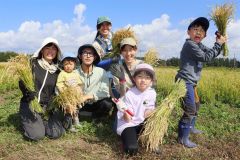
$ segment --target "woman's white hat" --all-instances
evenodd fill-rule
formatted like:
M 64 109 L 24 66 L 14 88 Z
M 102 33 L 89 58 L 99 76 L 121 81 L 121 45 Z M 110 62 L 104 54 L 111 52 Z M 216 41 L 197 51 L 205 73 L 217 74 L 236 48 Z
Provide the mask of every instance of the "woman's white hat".
M 61 60 L 62 56 L 60 46 L 59 48 L 59 43 L 58 42 L 55 38 L 49 37 L 47 37 L 47 39 L 46 37 L 42 43 L 41 47 L 34 53 L 32 57 L 38 57 L 40 52 L 43 48 L 45 46 L 50 43 L 51 43 L 55 44 L 58 49 L 57 58 L 59 60 Z

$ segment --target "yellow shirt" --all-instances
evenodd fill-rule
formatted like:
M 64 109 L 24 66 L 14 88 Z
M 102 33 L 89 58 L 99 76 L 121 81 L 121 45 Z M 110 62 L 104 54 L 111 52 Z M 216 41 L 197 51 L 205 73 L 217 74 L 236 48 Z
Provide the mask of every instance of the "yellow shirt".
M 73 87 L 78 86 L 82 86 L 83 84 L 82 80 L 81 80 L 79 72 L 76 70 L 75 70 L 70 73 L 68 73 L 63 70 L 62 70 L 59 75 L 57 81 L 56 85 L 58 90 L 60 90 L 60 91 L 64 89 L 65 87 L 69 87 L 69 86 Z

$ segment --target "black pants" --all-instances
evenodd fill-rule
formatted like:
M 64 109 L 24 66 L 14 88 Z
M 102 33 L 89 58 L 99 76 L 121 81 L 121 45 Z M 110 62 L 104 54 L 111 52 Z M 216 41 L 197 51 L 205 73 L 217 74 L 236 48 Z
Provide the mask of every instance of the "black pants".
M 65 130 L 62 125 L 61 118 L 60 119 L 61 116 L 59 112 L 53 112 L 53 113 L 49 115 L 49 119 L 47 121 L 43 119 L 41 115 L 37 113 L 34 113 L 30 110 L 29 105 L 28 103 L 21 101 L 20 104 L 20 108 L 19 113 L 20 115 L 21 125 L 24 131 L 24 136 L 28 139 L 35 141 L 41 140 L 42 139 L 46 136 L 53 139 L 59 138 L 61 136 L 65 133 Z
M 106 116 L 110 115 L 109 114 L 109 113 L 113 107 L 113 103 L 111 99 L 112 98 L 104 98 L 104 99 L 96 101 L 96 102 L 90 104 L 88 103 L 83 106 L 79 111 L 82 112 L 80 111 L 85 111 L 92 112 L 93 119 L 94 118 L 100 118 Z
M 123 145 L 124 152 L 130 155 L 133 155 L 137 153 L 138 151 L 138 137 L 141 131 L 142 131 L 143 125 L 144 124 L 140 124 L 140 125 L 132 127 L 127 127 L 129 128 L 124 129 L 121 135 L 121 138 Z

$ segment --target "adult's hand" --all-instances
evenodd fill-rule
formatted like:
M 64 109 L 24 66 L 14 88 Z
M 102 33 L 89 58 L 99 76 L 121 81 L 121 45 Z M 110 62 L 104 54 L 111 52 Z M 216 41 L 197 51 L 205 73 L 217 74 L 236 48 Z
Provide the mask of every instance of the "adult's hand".
M 27 88 L 23 81 L 21 80 L 19 80 L 19 87 L 23 95 L 23 98 L 22 98 L 25 102 L 29 102 L 33 100 L 34 100 L 35 96 L 36 98 L 37 93 L 34 91 L 32 91 L 28 89 Z

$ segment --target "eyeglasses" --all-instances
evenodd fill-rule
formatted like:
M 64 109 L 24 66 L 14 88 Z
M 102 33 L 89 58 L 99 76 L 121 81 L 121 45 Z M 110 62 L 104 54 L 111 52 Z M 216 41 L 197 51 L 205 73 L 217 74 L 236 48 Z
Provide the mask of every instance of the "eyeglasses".
M 94 53 L 92 52 L 87 51 L 83 51 L 82 54 L 84 56 L 90 57 L 94 57 Z
M 201 34 L 205 34 L 205 31 L 203 29 L 196 27 L 194 27 L 192 28 L 194 32 Z

